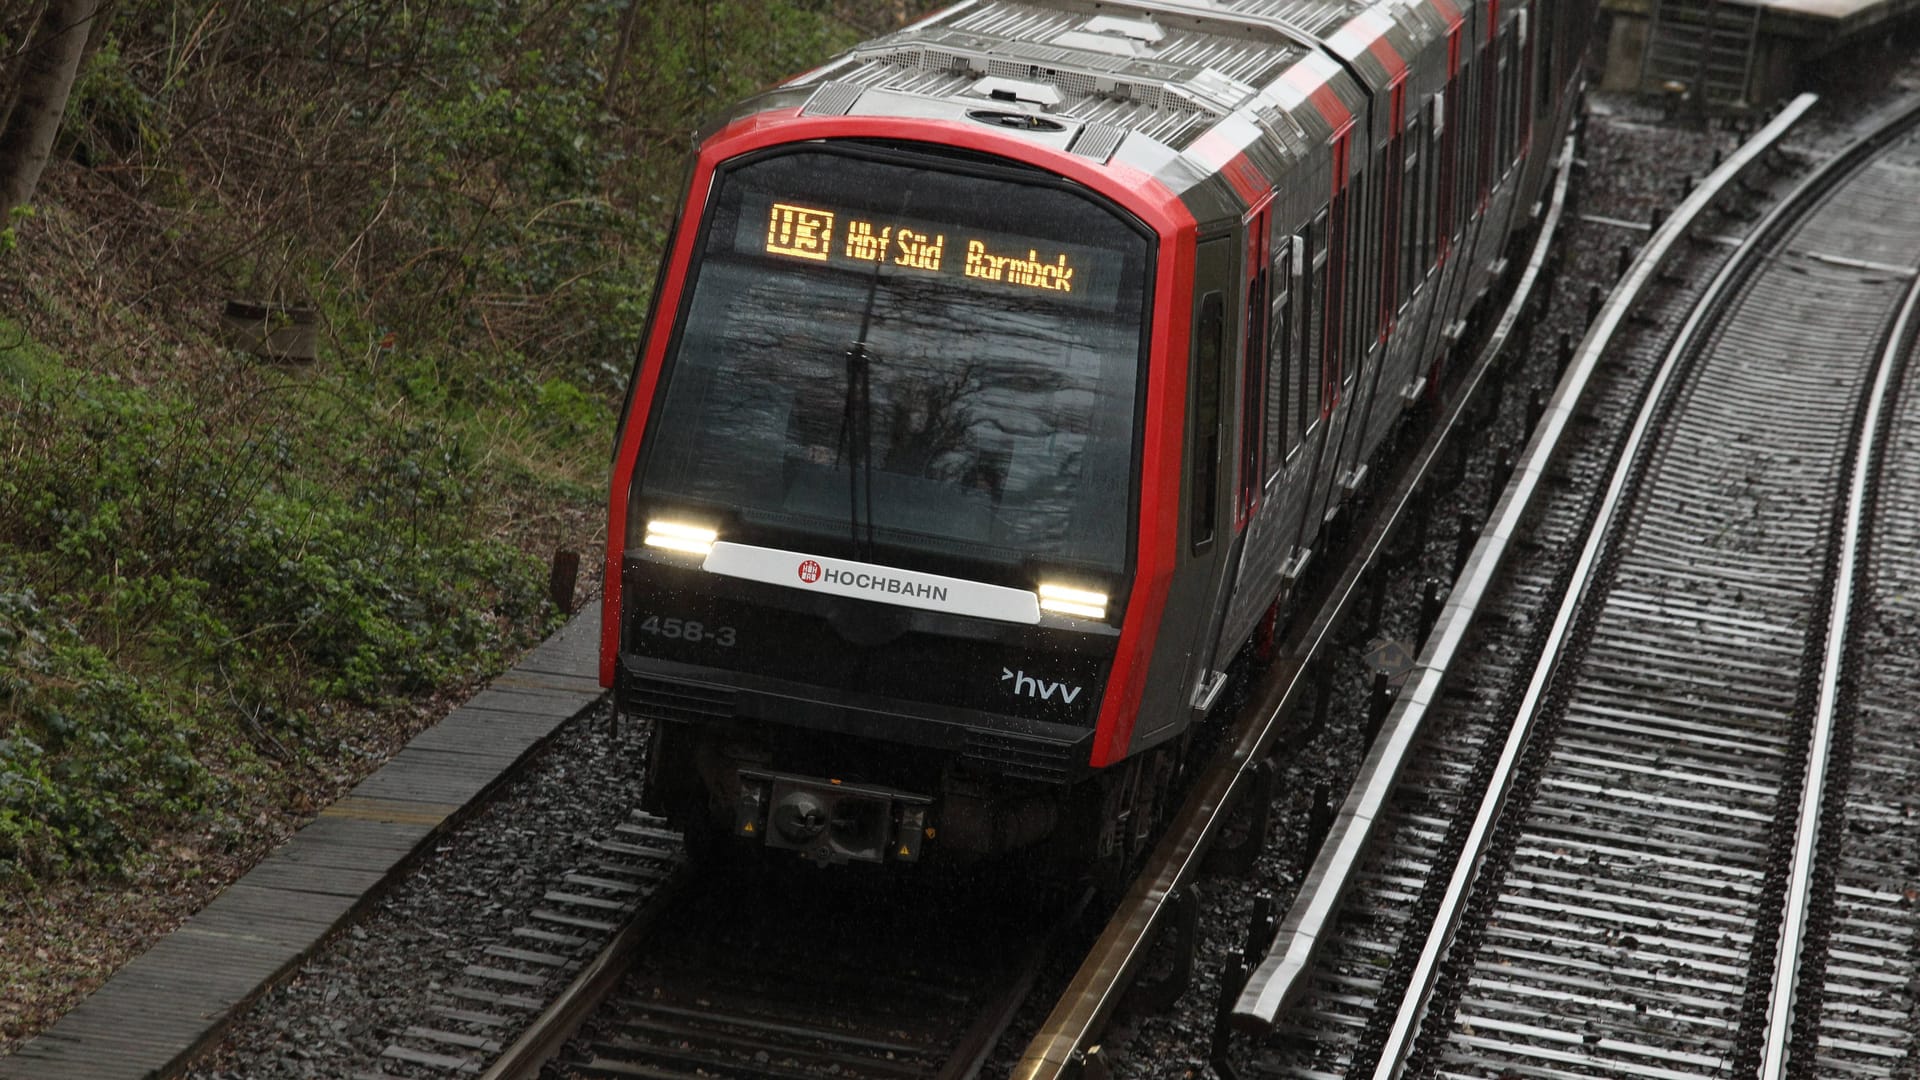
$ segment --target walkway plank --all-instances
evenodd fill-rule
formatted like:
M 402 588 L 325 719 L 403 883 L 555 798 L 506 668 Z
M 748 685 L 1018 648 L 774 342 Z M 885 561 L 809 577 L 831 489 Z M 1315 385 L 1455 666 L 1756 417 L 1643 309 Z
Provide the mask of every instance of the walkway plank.
M 442 722 L 417 736 L 391 761 L 327 809 L 170 935 L 120 968 L 110 980 L 53 1025 L 0 1062 L 0 1080 L 139 1080 L 173 1069 L 218 1036 L 239 1009 L 293 970 L 370 895 L 391 879 L 413 855 L 567 721 L 598 702 L 599 611 L 596 603 Z

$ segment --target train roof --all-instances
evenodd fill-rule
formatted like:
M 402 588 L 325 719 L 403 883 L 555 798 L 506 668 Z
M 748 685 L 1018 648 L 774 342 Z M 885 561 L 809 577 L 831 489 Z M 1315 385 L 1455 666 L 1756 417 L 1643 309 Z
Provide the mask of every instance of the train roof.
M 801 105 L 803 115 L 892 115 L 905 117 L 990 119 L 998 112 L 1044 143 L 1055 130 L 1059 148 L 1101 162 L 1119 158 L 1185 192 L 1246 163 L 1270 177 L 1310 151 L 1348 117 L 1364 118 L 1367 88 L 1380 89 L 1406 70 L 1404 62 L 1473 0 L 967 0 L 899 31 L 870 41 L 750 103 L 732 116 Z
M 1053 8 L 1006 0 L 985 0 L 857 48 L 829 73 L 833 80 L 858 86 L 991 105 L 995 99 L 1039 107 L 1043 115 L 1137 133 L 1177 149 L 1225 117 L 1312 49 L 1281 30 L 1222 21 L 1212 10 L 1149 10 L 1117 5 Z

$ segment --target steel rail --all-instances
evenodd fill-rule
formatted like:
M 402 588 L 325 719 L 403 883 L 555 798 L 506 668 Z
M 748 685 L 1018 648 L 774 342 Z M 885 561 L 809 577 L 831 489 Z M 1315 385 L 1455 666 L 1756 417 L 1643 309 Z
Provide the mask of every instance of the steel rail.
M 533 1080 L 590 1018 L 599 1013 L 630 973 L 634 957 L 691 879 L 693 868 L 683 866 L 673 880 L 662 885 L 652 901 L 639 909 L 519 1037 L 495 1058 L 478 1080 Z M 1049 929 L 1034 935 L 1005 970 L 1005 986 L 989 1000 L 937 1071 L 926 1074 L 937 1080 L 970 1080 L 978 1076 L 1031 990 L 1048 957 L 1055 952 L 1063 932 L 1080 918 L 1090 898 L 1084 895 L 1066 909 Z
M 683 864 L 670 880 L 662 883 L 648 902 L 640 906 L 614 936 L 514 1042 L 505 1048 L 478 1080 L 532 1080 L 588 1017 L 613 993 L 628 970 L 628 962 L 689 879 L 692 870 Z
M 1818 169 L 1758 223 L 1737 256 L 1723 267 L 1681 329 L 1658 372 L 1623 449 L 1598 514 L 1523 700 L 1494 778 L 1490 782 L 1466 846 L 1456 863 L 1440 908 L 1432 924 L 1373 1076 L 1380 1080 L 1400 1074 L 1420 1032 L 1439 966 L 1453 938 L 1480 866 L 1484 846 L 1508 789 L 1508 778 L 1539 708 L 1539 702 L 1557 667 L 1561 643 L 1588 590 L 1587 571 L 1606 546 L 1610 522 L 1633 472 L 1636 458 L 1675 371 L 1725 296 L 1760 258 L 1772 255 L 1763 249 L 1897 131 L 1913 123 L 1920 111 L 1907 111 L 1892 124 L 1853 145 Z
M 1556 235 L 1543 214 L 1541 231 L 1527 266 L 1488 341 L 1461 382 L 1459 397 L 1444 417 L 1436 421 L 1420 451 L 1409 458 L 1352 558 L 1305 629 L 1294 637 L 1258 690 L 1258 700 L 1228 732 L 1229 751 L 1216 755 L 1161 838 L 1057 1004 L 1012 1070 L 1014 1080 L 1057 1080 L 1080 1067 L 1150 947 L 1170 898 L 1195 876 L 1209 844 L 1249 788 L 1245 773 L 1271 751 L 1287 715 L 1306 687 L 1310 661 L 1327 645 L 1399 523 L 1409 515 L 1416 494 L 1454 438 L 1464 436 L 1464 417 L 1512 335 L 1539 279 Z M 1571 153 L 1562 155 L 1560 189 L 1571 162 Z
M 1920 278 L 1914 279 L 1882 355 L 1861 425 L 1861 438 L 1855 450 L 1833 595 L 1826 626 L 1826 647 L 1797 824 L 1796 839 L 1782 920 L 1781 943 L 1777 950 L 1760 1071 L 1761 1080 L 1780 1080 L 1788 1066 L 1793 1018 L 1813 890 L 1820 819 L 1852 609 L 1853 584 L 1862 569 L 1856 564 L 1869 504 L 1869 490 L 1878 462 L 1883 413 L 1893 380 L 1905 354 L 1912 346 L 1916 309 L 1920 307 Z
M 981 1013 L 934 1080 L 975 1080 L 990 1059 L 1000 1040 L 1029 996 L 1047 960 L 1058 944 L 1063 930 L 1076 924 L 1091 900 L 1092 893 L 1089 889 L 1055 924 L 1052 930 L 1040 935 L 1015 969 L 1016 974 L 996 1001 Z
M 1576 411 L 1613 338 L 1652 283 L 1667 254 L 1723 190 L 1763 157 L 1814 104 L 1809 94 L 1793 102 L 1707 178 L 1650 239 L 1601 310 L 1567 368 L 1491 521 L 1475 548 L 1418 661 L 1408 693 L 1397 702 L 1347 798 L 1337 820 L 1261 965 L 1254 972 L 1234 1005 L 1232 1019 L 1238 1029 L 1258 1034 L 1271 1029 L 1280 1013 L 1304 991 L 1308 975 L 1373 840 L 1386 805 L 1458 651 L 1572 423 Z

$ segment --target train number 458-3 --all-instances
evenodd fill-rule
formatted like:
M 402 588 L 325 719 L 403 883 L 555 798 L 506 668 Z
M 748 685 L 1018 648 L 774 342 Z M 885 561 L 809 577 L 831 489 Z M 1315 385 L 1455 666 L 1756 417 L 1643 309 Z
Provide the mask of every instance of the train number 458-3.
M 736 631 L 732 626 L 708 627 L 700 621 L 687 620 L 650 615 L 643 620 L 638 628 L 640 632 L 696 644 L 710 643 L 725 647 L 733 647 L 736 642 Z

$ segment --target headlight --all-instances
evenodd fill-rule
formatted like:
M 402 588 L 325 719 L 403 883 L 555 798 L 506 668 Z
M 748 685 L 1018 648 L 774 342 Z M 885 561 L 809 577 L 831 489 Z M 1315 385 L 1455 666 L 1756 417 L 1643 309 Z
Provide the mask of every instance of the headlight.
M 648 546 L 704 556 L 710 552 L 717 537 L 717 530 L 685 523 L 661 520 L 648 520 L 644 542 Z
M 1098 620 L 1105 620 L 1108 595 L 1101 593 L 1043 582 L 1038 588 L 1039 606 L 1044 611 Z

